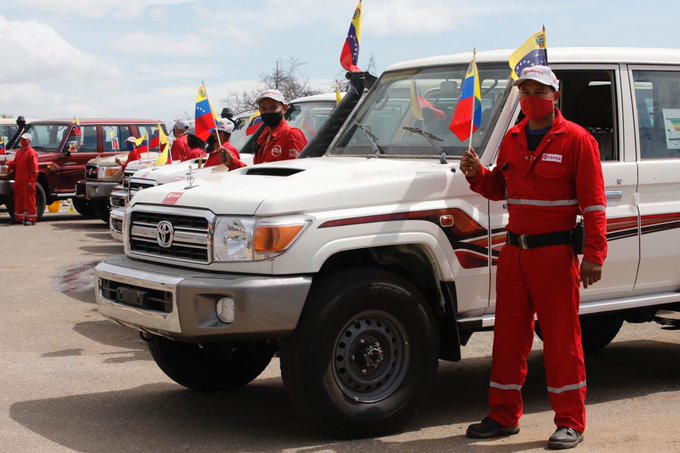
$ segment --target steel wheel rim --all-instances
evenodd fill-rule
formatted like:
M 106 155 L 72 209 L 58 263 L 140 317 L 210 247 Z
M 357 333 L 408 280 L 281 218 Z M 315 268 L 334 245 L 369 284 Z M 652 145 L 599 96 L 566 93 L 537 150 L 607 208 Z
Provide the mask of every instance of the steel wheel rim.
M 350 321 L 339 331 L 333 348 L 332 367 L 333 376 L 338 386 L 347 397 L 356 402 L 365 403 L 375 403 L 392 395 L 404 381 L 410 360 L 410 344 L 406 330 L 402 323 L 387 312 L 374 310 L 360 313 Z

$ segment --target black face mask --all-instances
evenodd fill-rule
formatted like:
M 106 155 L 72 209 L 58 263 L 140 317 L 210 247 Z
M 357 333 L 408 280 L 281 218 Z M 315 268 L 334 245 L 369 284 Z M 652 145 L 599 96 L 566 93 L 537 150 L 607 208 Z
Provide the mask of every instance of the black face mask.
M 260 115 L 264 124 L 268 127 L 273 128 L 279 125 L 283 118 L 283 112 L 275 112 L 273 113 L 263 113 Z

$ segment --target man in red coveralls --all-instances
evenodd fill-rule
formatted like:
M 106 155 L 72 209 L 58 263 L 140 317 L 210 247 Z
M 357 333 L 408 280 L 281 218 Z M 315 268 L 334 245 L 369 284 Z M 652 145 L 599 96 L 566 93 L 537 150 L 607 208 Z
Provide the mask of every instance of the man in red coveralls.
M 602 267 L 607 251 L 604 185 L 597 143 L 587 131 L 564 118 L 555 106 L 560 95 L 558 80 L 547 66 L 532 66 L 524 69 L 514 85 L 519 87 L 521 108 L 526 118 L 507 133 L 501 145 L 496 166 L 492 171 L 482 167 L 474 150 L 468 150 L 459 164 L 473 190 L 492 200 L 507 200 L 509 216 L 506 245 L 502 249 L 498 263 L 493 355 L 489 394 L 490 413 L 483 421 L 469 426 L 466 435 L 472 438 L 490 438 L 518 433 L 522 410 L 521 389 L 525 381 L 528 355 L 532 347 L 534 313 L 540 323 L 543 336 L 547 387 L 557 429 L 548 441 L 548 449 L 572 448 L 582 441 L 586 423 L 585 407 L 586 379 L 578 315 L 579 303 L 579 279 L 585 288 L 600 280 Z M 577 214 L 583 214 L 585 230 L 584 258 L 580 266 L 572 245 Z
M 307 141 L 302 131 L 296 128 L 291 128 L 283 117 L 288 108 L 288 104 L 280 91 L 275 89 L 268 89 L 261 93 L 256 101 L 262 120 L 266 128 L 257 141 L 258 150 L 254 157 L 254 164 L 284 160 L 295 159 L 306 145 Z
M 14 199 L 14 217 L 15 223 L 22 223 L 25 225 L 33 225 L 37 222 L 36 199 L 36 184 L 38 173 L 38 163 L 36 151 L 31 146 L 32 137 L 30 133 L 23 133 L 20 137 L 20 149 L 16 152 L 14 160 L 10 161 L 8 164 L 10 172 L 15 170 Z
M 222 164 L 228 167 L 229 171 L 246 166 L 246 164 L 240 160 L 240 155 L 237 149 L 228 142 L 234 129 L 234 123 L 228 119 L 221 119 L 216 126 L 215 132 L 216 138 L 214 142 L 215 148 L 209 155 L 208 159 L 205 164 L 205 167 L 210 167 Z
M 171 147 L 171 162 L 178 162 L 186 160 L 190 149 L 187 142 L 187 132 L 189 128 L 189 123 L 182 119 L 177 119 L 172 130 L 175 139 Z

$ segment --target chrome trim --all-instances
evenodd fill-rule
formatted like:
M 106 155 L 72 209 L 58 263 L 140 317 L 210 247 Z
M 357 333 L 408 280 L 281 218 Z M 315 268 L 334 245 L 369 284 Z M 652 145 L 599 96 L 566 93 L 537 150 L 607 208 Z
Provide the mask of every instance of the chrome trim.
M 605 194 L 607 199 L 619 199 L 623 198 L 623 191 L 606 191 Z

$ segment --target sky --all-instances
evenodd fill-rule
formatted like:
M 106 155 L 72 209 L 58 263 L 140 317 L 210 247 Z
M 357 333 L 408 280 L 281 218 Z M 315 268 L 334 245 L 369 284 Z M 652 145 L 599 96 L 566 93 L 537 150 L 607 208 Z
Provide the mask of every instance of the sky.
M 263 0 L 233 1 L 221 0 L 0 0 L 0 53 L 3 63 L 0 73 L 0 114 L 22 115 L 27 118 L 118 117 L 145 118 L 169 122 L 178 117 L 192 116 L 198 87 L 204 81 L 211 101 L 219 113 L 230 93 L 260 88 L 259 77 L 273 70 L 277 62 L 293 58 L 302 63 L 300 70 L 318 90 L 333 91 L 334 80 L 345 76 L 338 59 L 358 0 Z M 364 68 L 370 59 L 374 60 L 376 76 L 394 63 L 420 58 L 478 50 L 515 49 L 545 24 L 549 53 L 551 47 L 670 47 L 679 45 L 668 38 L 677 34 L 680 3 L 665 0 L 631 1 L 596 1 L 455 0 L 364 0 L 359 67 Z

